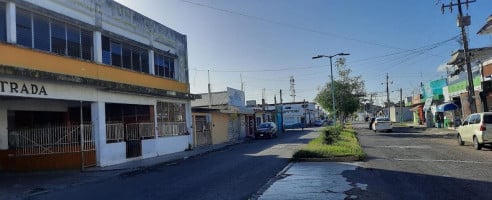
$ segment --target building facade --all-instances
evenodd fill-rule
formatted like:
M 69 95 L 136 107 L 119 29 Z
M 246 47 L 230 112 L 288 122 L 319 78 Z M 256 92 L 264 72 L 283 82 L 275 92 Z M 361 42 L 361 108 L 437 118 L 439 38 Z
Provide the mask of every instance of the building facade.
M 185 150 L 193 143 L 190 101 L 197 96 L 190 94 L 188 77 L 187 48 L 186 36 L 171 29 L 111 0 L 72 0 L 66 1 L 0 0 L 0 88 L 0 169 L 15 170 L 70 168 L 93 166 L 106 166 Z
M 254 137 L 255 125 L 254 108 L 246 107 L 244 91 L 231 88 L 227 88 L 227 91 L 199 94 L 202 97 L 191 102 L 194 116 L 209 116 L 210 118 L 208 121 L 211 127 L 211 141 L 207 144 L 217 144 L 227 142 L 232 142 L 239 141 L 247 137 Z M 196 141 L 196 144 L 200 144 L 207 143 L 207 141 Z

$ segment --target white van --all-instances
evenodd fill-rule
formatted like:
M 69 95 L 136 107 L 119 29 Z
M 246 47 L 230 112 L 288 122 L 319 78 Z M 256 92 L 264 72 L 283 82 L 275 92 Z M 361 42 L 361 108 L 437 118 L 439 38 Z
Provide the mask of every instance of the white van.
M 467 142 L 473 143 L 475 149 L 480 150 L 484 144 L 492 144 L 492 112 L 486 112 L 482 113 L 475 113 L 471 114 L 467 117 L 465 119 L 460 127 L 458 127 L 458 135 L 457 137 L 459 145 L 463 145 Z

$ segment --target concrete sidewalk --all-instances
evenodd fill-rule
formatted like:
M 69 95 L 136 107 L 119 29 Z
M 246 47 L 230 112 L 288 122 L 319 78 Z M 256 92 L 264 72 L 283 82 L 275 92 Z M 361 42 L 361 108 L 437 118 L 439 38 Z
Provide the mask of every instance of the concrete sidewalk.
M 31 196 L 48 192 L 54 189 L 61 189 L 72 186 L 104 181 L 118 175 L 162 164 L 178 162 L 195 156 L 199 156 L 207 153 L 223 149 L 229 146 L 249 141 L 251 139 L 245 139 L 239 141 L 197 148 L 189 151 L 185 151 L 151 158 L 141 159 L 121 164 L 104 167 L 97 167 L 87 168 L 85 171 L 75 170 L 42 171 L 38 172 L 0 172 L 0 200 L 6 200 L 24 199 Z

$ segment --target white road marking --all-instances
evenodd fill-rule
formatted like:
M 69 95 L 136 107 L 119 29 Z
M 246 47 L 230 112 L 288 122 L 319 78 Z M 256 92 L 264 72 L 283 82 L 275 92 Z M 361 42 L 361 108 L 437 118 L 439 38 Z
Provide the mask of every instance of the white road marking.
M 432 147 L 428 145 L 412 146 L 401 146 L 393 145 L 390 145 L 386 146 L 376 146 L 374 147 L 381 148 L 392 148 L 409 149 L 431 149 Z
M 457 160 L 442 160 L 436 159 L 438 160 L 422 159 L 411 159 L 399 158 L 395 158 L 392 160 L 401 161 L 409 161 L 426 162 L 446 162 L 459 163 L 463 163 L 480 164 L 492 164 L 492 162 L 476 161 Z

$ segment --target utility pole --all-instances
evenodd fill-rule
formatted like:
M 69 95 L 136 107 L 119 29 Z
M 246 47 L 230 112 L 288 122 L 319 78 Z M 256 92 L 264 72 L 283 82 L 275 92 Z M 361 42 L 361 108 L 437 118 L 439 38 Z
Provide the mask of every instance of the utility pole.
M 403 102 L 402 97 L 402 88 L 400 88 L 400 116 L 399 114 L 400 118 L 400 121 L 399 121 L 401 124 L 403 117 L 402 106 Z
M 387 104 L 386 106 L 388 110 L 387 109 L 388 114 L 388 118 L 392 119 L 390 117 L 390 106 L 389 91 L 389 83 L 390 85 L 389 76 L 387 72 L 386 77 L 386 84 L 387 100 Z
M 282 90 L 280 89 L 280 114 L 281 117 L 279 118 L 281 118 L 280 123 L 278 126 L 281 132 L 284 132 L 283 119 L 283 105 Z
M 211 108 L 212 106 L 212 96 L 211 91 L 210 76 L 210 70 L 207 70 L 208 74 L 208 91 L 209 103 L 208 107 Z
M 457 3 L 453 3 L 452 1 L 447 5 L 442 4 L 441 10 L 444 14 L 444 8 L 449 8 L 450 12 L 452 12 L 453 5 L 458 7 L 458 14 L 457 25 L 461 28 L 461 32 L 463 45 L 463 52 L 466 66 L 468 83 L 468 99 L 470 107 L 470 113 L 476 113 L 477 111 L 475 100 L 475 96 L 473 80 L 472 73 L 471 64 L 468 45 L 468 41 L 466 32 L 465 27 L 470 25 L 470 16 L 463 16 L 462 10 L 462 6 L 464 3 L 468 9 L 469 4 L 474 2 L 477 0 L 466 0 L 466 2 L 462 3 L 461 0 L 457 0 Z
M 295 83 L 294 76 L 290 76 L 290 89 L 291 95 L 290 95 L 293 99 L 292 103 L 293 102 L 295 102 L 295 95 L 296 97 L 295 92 L 295 87 L 294 89 Z
M 241 89 L 241 91 L 244 92 L 244 84 L 242 76 L 242 73 L 240 73 Z
M 265 88 L 263 88 L 262 91 L 262 110 L 265 111 Z

